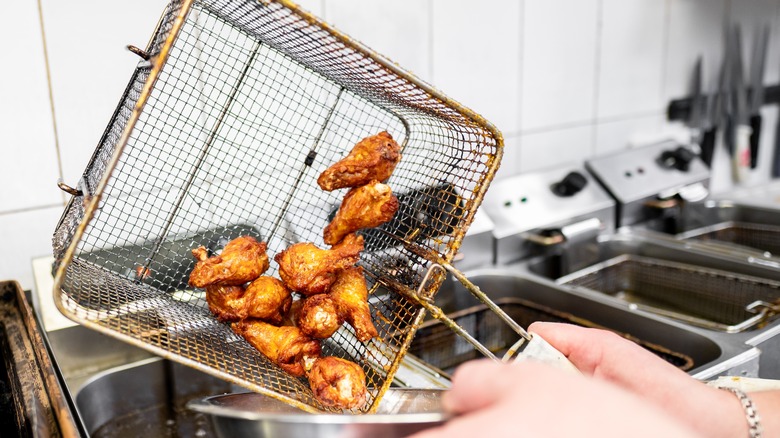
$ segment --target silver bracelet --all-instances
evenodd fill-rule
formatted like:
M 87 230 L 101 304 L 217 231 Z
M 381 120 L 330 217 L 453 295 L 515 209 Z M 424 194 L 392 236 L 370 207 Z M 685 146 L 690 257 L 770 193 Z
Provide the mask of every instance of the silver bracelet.
M 736 395 L 742 406 L 745 412 L 747 421 L 749 428 L 749 438 L 761 438 L 762 434 L 762 428 L 760 424 L 760 417 L 752 400 L 746 393 L 739 389 L 728 387 L 722 387 L 720 388 L 730 392 Z

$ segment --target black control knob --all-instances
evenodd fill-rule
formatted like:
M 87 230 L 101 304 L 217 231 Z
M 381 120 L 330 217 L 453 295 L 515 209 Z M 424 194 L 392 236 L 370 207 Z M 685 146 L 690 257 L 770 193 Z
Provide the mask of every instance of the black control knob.
M 673 150 L 666 150 L 662 152 L 658 159 L 659 164 L 664 168 L 669 169 L 676 169 L 685 172 L 689 170 L 691 161 L 695 158 L 695 154 L 691 151 L 683 146 L 680 146 Z
M 579 172 L 575 171 L 572 171 L 563 178 L 560 182 L 554 183 L 551 187 L 553 193 L 558 196 L 563 197 L 569 197 L 574 195 L 580 191 L 586 186 L 588 182 L 585 176 Z

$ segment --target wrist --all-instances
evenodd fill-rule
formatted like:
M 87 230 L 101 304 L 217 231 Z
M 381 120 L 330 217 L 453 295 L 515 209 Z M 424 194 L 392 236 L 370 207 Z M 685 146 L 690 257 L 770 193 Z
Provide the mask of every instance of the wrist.
M 747 394 L 753 401 L 761 417 L 761 424 L 764 437 L 775 437 L 780 436 L 780 405 L 780 390 L 765 390 L 763 391 L 751 392 Z
M 694 426 L 698 432 L 707 437 L 740 438 L 750 438 L 749 429 L 745 411 L 738 397 L 733 393 L 720 388 L 707 387 L 707 391 L 701 394 L 701 398 L 689 401 L 698 405 L 698 414 L 689 418 L 695 422 Z
M 732 388 L 722 388 L 722 389 L 733 394 L 737 399 L 739 401 L 744 413 L 745 420 L 747 424 L 748 430 L 747 436 L 750 438 L 761 438 L 763 430 L 762 429 L 761 418 L 754 402 L 750 396 L 740 389 Z

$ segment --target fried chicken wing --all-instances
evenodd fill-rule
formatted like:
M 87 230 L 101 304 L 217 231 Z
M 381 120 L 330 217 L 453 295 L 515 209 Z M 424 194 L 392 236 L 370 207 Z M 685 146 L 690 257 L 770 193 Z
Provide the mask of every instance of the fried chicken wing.
M 210 285 L 206 287 L 206 299 L 210 310 L 222 321 L 235 321 L 247 318 L 259 319 L 277 325 L 281 323 L 285 314 L 289 311 L 292 301 L 292 294 L 282 281 L 268 276 L 260 276 L 246 287 L 238 286 Z
M 200 247 L 192 250 L 192 254 L 198 261 L 190 274 L 189 285 L 195 287 L 203 287 L 214 284 L 231 285 L 240 285 L 256 279 L 269 268 L 269 261 L 266 251 L 267 246 L 265 242 L 259 242 L 251 236 L 240 236 L 226 244 L 220 255 L 209 257 L 206 248 Z
M 349 234 L 339 244 L 334 246 L 329 250 L 321 249 L 311 243 L 297 243 L 289 247 L 275 256 L 275 260 L 279 265 L 279 275 L 286 285 L 294 291 L 307 295 L 312 295 L 326 292 L 334 281 L 338 272 L 355 264 L 359 258 L 359 254 L 363 249 L 363 237 L 356 234 Z
M 323 235 L 325 243 L 332 245 L 337 244 L 343 237 L 360 229 L 376 227 L 390 220 L 395 214 L 399 207 L 399 202 L 389 186 L 376 180 L 373 180 L 366 185 L 351 189 L 345 196 L 338 211 L 330 224 L 325 227 Z
M 309 383 L 316 399 L 326 406 L 347 409 L 358 408 L 365 404 L 367 392 L 365 373 L 359 365 L 347 360 L 329 356 L 320 358 L 316 360 L 308 374 Z
M 304 299 L 298 299 L 293 301 L 288 312 L 287 312 L 280 325 L 297 327 L 297 319 L 303 304 Z
M 237 311 L 243 307 L 237 303 L 241 303 L 245 292 L 245 287 L 241 285 L 230 286 L 217 284 L 205 286 L 206 293 L 205 296 L 210 311 L 221 321 L 235 321 L 242 319 Z
M 297 327 L 284 326 L 279 327 L 257 320 L 247 319 L 232 324 L 232 328 L 235 332 L 243 337 L 254 347 L 274 363 L 280 366 L 283 370 L 296 377 L 302 377 L 306 371 L 305 364 L 310 363 L 321 354 L 320 342 L 304 335 Z
M 358 187 L 366 184 L 372 180 L 384 181 L 389 178 L 401 158 L 400 147 L 388 132 L 384 131 L 376 135 L 365 138 L 356 144 L 346 157 L 332 165 L 320 174 L 317 181 L 319 186 L 324 190 L 329 191 L 349 187 Z
M 318 294 L 305 298 L 297 316 L 296 325 L 306 335 L 316 339 L 325 339 L 329 337 L 340 328 L 344 320 L 335 301 L 326 294 Z
M 340 272 L 337 277 L 328 294 L 336 303 L 340 313 L 346 322 L 354 328 L 357 339 L 362 342 L 366 342 L 379 334 L 372 321 L 371 315 L 367 299 L 368 292 L 362 267 L 354 266 Z

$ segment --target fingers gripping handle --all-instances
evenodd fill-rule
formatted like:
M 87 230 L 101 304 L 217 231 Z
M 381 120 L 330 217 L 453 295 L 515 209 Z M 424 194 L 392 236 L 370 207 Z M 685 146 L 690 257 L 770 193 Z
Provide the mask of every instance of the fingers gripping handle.
M 580 374 L 578 369 L 560 352 L 540 336 L 531 332 L 531 339 L 528 343 L 523 351 L 517 354 L 513 361 L 515 363 L 528 360 L 532 360 L 548 364 L 560 369 Z

